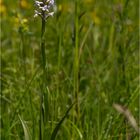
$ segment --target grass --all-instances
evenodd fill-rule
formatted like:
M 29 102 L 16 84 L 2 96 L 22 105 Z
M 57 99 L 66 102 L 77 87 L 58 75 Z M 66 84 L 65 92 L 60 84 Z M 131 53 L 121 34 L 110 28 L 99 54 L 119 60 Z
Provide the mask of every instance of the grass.
M 80 0 L 82 1 L 75 0 L 69 1 L 65 0 L 61 0 L 56 1 L 55 13 L 53 18 L 49 18 L 46 23 L 42 23 L 41 18 L 34 18 L 34 6 L 33 1 L 19 0 L 21 1 L 5 0 L 0 3 L 1 11 L 1 31 L 0 35 L 1 39 L 1 96 L 0 94 L 1 112 L 0 134 L 2 140 L 44 140 L 46 139 L 55 140 L 114 140 L 128 139 L 138 140 L 139 136 L 138 127 L 140 127 L 139 116 L 139 37 L 138 1 L 134 1 L 126 0 L 122 1 L 116 0 L 110 1 Z

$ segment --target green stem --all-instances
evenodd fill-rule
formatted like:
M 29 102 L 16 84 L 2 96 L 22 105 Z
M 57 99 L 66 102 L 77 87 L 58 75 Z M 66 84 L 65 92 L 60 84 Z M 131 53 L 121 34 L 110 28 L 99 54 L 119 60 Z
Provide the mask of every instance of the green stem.
M 23 32 L 20 33 L 21 39 L 21 61 L 22 59 L 21 63 L 22 61 L 22 66 L 21 67 L 23 68 L 24 78 L 24 83 L 26 83 L 26 50 L 25 46 L 26 48 L 24 36 Z
M 46 23 L 44 19 L 42 17 L 42 21 L 41 36 L 41 62 L 43 71 L 42 80 L 43 81 L 42 86 L 42 92 L 40 96 L 40 114 L 39 127 L 39 131 L 40 129 L 39 134 L 39 139 L 42 140 L 43 138 L 43 134 L 42 129 L 43 131 L 42 127 L 43 129 L 43 124 L 44 120 L 43 122 L 44 118 L 43 120 L 44 116 L 44 112 L 42 111 L 44 111 L 42 107 L 43 107 L 43 97 L 45 92 L 46 78 L 46 61 L 45 46 L 45 41 L 44 37 L 45 31 L 45 23 Z M 44 14 L 43 12 L 42 14 Z
M 58 58 L 58 71 L 59 73 L 61 62 L 61 57 L 62 45 L 62 35 L 60 34 L 62 34 L 60 30 L 59 33 L 60 31 L 59 38 L 59 45 Z
M 45 47 L 45 41 L 44 37 L 45 29 L 45 21 L 46 20 L 42 19 L 42 23 L 41 36 L 41 48 L 42 62 L 42 66 L 44 73 L 45 76 L 45 72 L 46 60 Z
M 74 91 L 76 103 L 76 107 L 77 117 L 78 120 L 79 116 L 79 46 L 78 48 L 79 42 L 79 27 L 78 12 L 78 1 L 76 0 L 75 3 L 75 50 L 74 54 L 75 52 L 75 56 L 74 59 L 75 57 L 74 64 Z

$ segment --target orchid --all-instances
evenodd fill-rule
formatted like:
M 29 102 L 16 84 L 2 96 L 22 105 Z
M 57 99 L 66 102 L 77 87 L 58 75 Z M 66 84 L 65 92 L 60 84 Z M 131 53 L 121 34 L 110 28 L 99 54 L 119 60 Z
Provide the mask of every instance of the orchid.
M 54 13 L 55 12 L 51 11 L 53 6 L 54 6 L 54 0 L 46 0 L 38 1 L 36 0 L 35 3 L 36 8 L 35 12 L 34 17 L 40 16 L 43 20 L 45 20 L 49 17 L 54 15 Z

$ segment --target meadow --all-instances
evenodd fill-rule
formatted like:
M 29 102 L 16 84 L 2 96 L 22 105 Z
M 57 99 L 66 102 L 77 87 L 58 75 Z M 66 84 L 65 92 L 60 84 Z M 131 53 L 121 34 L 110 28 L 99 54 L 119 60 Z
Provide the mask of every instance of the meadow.
M 0 77 L 1 81 L 0 108 L 0 132 L 1 140 L 93 140 L 138 140 L 140 132 L 140 124 L 139 99 L 140 95 L 139 72 L 139 1 L 137 0 L 56 0 L 50 11 L 54 11 L 54 15 L 49 17 L 45 22 L 41 17 L 34 17 L 35 4 L 35 0 L 0 0 L 0 12 L 1 16 L 0 20 L 1 28 L 0 34 L 1 42 L 1 49 L 0 53 L 1 61 L 1 73 Z

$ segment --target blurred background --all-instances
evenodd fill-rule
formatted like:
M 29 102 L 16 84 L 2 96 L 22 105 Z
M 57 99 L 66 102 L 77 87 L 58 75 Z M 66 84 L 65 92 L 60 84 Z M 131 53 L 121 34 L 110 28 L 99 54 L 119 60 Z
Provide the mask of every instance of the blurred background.
M 82 124 L 78 125 L 73 123 L 70 115 L 62 126 L 56 139 L 63 140 L 77 140 L 81 139 L 88 140 L 116 140 L 121 139 L 132 140 L 138 140 L 138 134 L 135 130 L 135 126 L 131 125 L 131 119 L 127 116 L 125 111 L 120 115 L 121 111 L 118 111 L 112 106 L 114 102 L 122 105 L 121 110 L 125 105 L 139 126 L 139 49 L 139 0 L 80 0 L 78 6 L 79 30 L 79 99 L 81 99 L 80 108 L 80 116 L 79 121 Z M 24 139 L 23 129 L 20 121 L 17 115 L 20 115 L 28 127 L 33 140 L 38 139 L 39 131 L 38 127 L 39 113 L 39 106 L 40 84 L 41 83 L 40 76 L 42 73 L 40 69 L 40 47 L 41 25 L 41 21 L 40 17 L 34 18 L 34 12 L 35 8 L 33 0 L 0 0 L 0 11 L 1 17 L 0 21 L 1 27 L 1 31 L 0 35 L 1 41 L 1 109 L 1 134 L 3 140 Z M 75 30 L 74 26 L 75 6 L 74 0 L 55 0 L 54 13 L 54 17 L 50 17 L 46 22 L 46 31 L 45 35 L 47 63 L 48 67 L 47 86 L 50 94 L 49 101 L 49 109 L 50 107 L 49 117 L 50 125 L 44 130 L 49 130 L 45 137 L 49 138 L 53 129 L 65 113 L 66 109 L 74 101 L 73 88 L 73 79 L 74 47 L 75 37 L 74 39 Z

